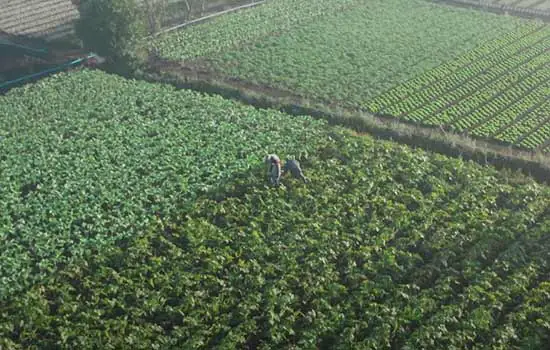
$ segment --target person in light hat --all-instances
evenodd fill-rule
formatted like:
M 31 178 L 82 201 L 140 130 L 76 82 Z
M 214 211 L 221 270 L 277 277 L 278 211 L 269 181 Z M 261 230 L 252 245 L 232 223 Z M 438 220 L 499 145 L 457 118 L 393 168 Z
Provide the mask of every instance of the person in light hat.
M 264 160 L 267 165 L 268 169 L 268 176 L 270 180 L 271 184 L 278 186 L 280 185 L 281 167 L 281 161 L 279 157 L 275 154 L 270 154 L 266 156 Z

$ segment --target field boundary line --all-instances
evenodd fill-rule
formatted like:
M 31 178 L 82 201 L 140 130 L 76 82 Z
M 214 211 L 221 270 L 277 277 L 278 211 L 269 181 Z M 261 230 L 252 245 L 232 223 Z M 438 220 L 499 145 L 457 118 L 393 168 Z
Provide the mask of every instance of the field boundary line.
M 297 116 L 306 115 L 325 120 L 330 124 L 346 127 L 361 133 L 367 133 L 375 138 L 393 141 L 413 147 L 421 148 L 427 151 L 474 161 L 482 165 L 491 165 L 498 169 L 510 171 L 520 171 L 542 183 L 550 184 L 550 154 L 522 149 L 510 144 L 489 140 L 479 137 L 472 138 L 463 134 L 458 134 L 452 131 L 442 132 L 439 128 L 400 120 L 392 116 L 375 114 L 359 109 L 349 109 L 337 104 L 313 100 L 273 88 L 225 76 L 219 72 L 197 71 L 185 66 L 183 63 L 160 59 L 154 60 L 150 61 L 150 69 L 137 78 L 152 82 L 168 83 L 179 89 L 189 89 L 238 101 L 262 109 L 276 109 L 288 114 Z
M 202 22 L 207 20 L 213 18 L 229 13 L 243 9 L 250 8 L 263 4 L 270 0 L 261 0 L 259 1 L 255 1 L 249 4 L 242 5 L 232 8 L 211 14 L 189 21 L 164 29 L 154 34 L 147 36 L 142 39 L 146 39 L 158 36 L 184 27 Z

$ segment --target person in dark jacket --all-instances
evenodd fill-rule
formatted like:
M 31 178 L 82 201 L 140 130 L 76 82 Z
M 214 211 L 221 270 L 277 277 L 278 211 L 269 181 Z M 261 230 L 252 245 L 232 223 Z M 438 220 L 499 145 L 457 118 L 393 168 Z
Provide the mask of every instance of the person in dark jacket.
M 308 180 L 304 175 L 299 162 L 296 160 L 288 160 L 285 164 L 283 170 L 283 175 L 287 174 L 289 171 L 295 178 L 300 179 L 305 183 L 309 182 L 308 181 Z

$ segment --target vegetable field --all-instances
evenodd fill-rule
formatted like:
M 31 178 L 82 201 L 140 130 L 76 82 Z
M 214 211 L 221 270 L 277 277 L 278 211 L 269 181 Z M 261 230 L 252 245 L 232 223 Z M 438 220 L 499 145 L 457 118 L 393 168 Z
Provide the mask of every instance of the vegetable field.
M 452 130 L 486 138 L 490 138 L 529 149 L 542 149 L 550 139 L 550 99 L 550 27 L 542 25 L 531 25 L 489 42 L 459 57 L 421 75 L 380 95 L 366 105 L 371 112 L 387 114 L 410 121 L 431 125 L 443 125 Z
M 314 1 L 284 0 L 239 13 L 161 38 L 159 44 L 161 55 L 176 60 L 186 60 L 198 52 L 197 63 L 221 74 L 292 91 L 298 94 L 331 103 L 336 101 L 348 107 L 359 107 L 366 101 L 393 86 L 398 82 L 412 77 L 484 42 L 520 26 L 520 21 L 435 5 L 423 1 L 377 0 L 373 1 L 349 0 L 343 3 L 348 5 L 340 9 L 334 8 L 337 4 L 342 7 L 338 1 L 325 1 L 330 6 L 326 9 Z M 224 48 L 225 44 L 230 42 L 227 37 L 240 38 L 249 25 L 264 27 L 260 14 L 255 22 L 249 19 L 256 10 L 269 14 L 274 13 L 286 20 L 274 21 L 273 26 L 263 37 L 244 37 L 244 43 L 236 43 Z M 314 20 L 307 21 L 313 14 L 312 6 L 319 6 L 324 12 Z M 221 40 L 219 52 L 210 52 L 206 55 L 200 54 L 204 46 L 218 48 Z M 288 7 L 282 11 L 278 8 L 288 3 Z M 215 32 L 210 38 L 205 34 Z M 301 4 L 297 10 L 293 4 Z
M 265 349 L 443 349 L 541 349 L 550 342 L 550 188 L 521 177 L 508 178 L 492 168 L 358 136 L 307 117 L 292 117 L 269 110 L 259 110 L 226 100 L 144 82 L 130 81 L 93 70 L 53 76 L 36 84 L 13 90 L 0 100 L 0 247 L 0 348 Z M 286 177 L 279 189 L 267 187 L 262 159 L 268 148 L 284 157 L 298 156 L 311 183 L 307 185 Z
M 276 33 L 281 33 L 306 25 L 322 18 L 328 14 L 341 11 L 358 6 L 359 0 L 345 0 L 339 1 L 329 0 L 307 1 L 301 0 L 271 1 L 264 5 L 225 16 L 218 17 L 208 22 L 165 35 L 161 39 L 147 43 L 150 47 L 158 50 L 165 57 L 180 60 L 188 60 L 203 56 L 209 56 L 222 53 L 232 48 L 260 40 Z
M 175 60 L 182 60 L 191 67 L 209 71 L 221 77 L 237 78 L 255 84 L 264 92 L 266 87 L 283 91 L 329 105 L 362 110 L 428 126 L 444 126 L 445 129 L 530 150 L 545 151 L 550 144 L 548 97 L 550 93 L 550 26 L 537 22 L 445 6 L 418 0 L 409 1 L 389 0 L 336 2 L 326 0 L 327 8 L 321 16 L 313 9 L 320 5 L 312 1 L 283 1 L 229 16 L 163 37 L 155 44 L 163 56 Z M 269 15 L 277 19 L 264 27 L 258 22 Z M 261 27 L 261 33 L 251 35 L 246 29 L 253 25 Z M 292 6 L 286 4 L 301 4 L 297 9 Z
M 254 166 L 270 148 L 277 152 L 295 154 L 311 150 L 321 129 L 307 126 L 321 124 L 308 118 L 288 119 L 285 124 L 278 123 L 283 114 L 272 112 L 262 112 L 223 99 L 203 96 L 189 91 L 176 91 L 168 86 L 143 84 L 91 71 L 54 76 L 27 88 L 16 89 L 0 99 L 0 240 L 0 297 L 11 296 L 68 261 L 103 245 L 142 232 L 158 214 L 169 215 L 182 211 L 179 204 L 193 199 L 197 192 L 205 191 L 230 179 L 233 173 Z M 269 132 L 281 135 L 272 141 Z

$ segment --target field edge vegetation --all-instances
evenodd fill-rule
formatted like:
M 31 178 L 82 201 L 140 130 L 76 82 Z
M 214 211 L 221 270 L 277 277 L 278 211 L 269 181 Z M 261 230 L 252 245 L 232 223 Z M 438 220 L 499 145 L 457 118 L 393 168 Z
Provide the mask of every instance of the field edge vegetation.
M 318 77 L 328 89 L 315 94 L 317 81 L 300 83 L 295 86 L 285 80 L 287 69 L 303 64 L 300 57 L 294 57 L 285 65 L 269 68 L 279 48 L 277 39 L 297 24 L 293 15 L 276 19 L 282 30 L 264 28 L 261 36 L 252 38 L 248 33 L 238 42 L 226 38 L 227 33 L 237 30 L 232 27 L 226 32 L 215 31 L 216 24 L 207 25 L 189 33 L 179 33 L 159 41 L 156 49 L 151 51 L 148 75 L 155 76 L 151 80 L 164 82 L 171 81 L 174 85 L 203 92 L 214 93 L 260 107 L 279 109 L 290 114 L 299 113 L 312 115 L 326 119 L 332 123 L 350 127 L 358 132 L 367 132 L 380 138 L 391 139 L 410 145 L 452 156 L 461 156 L 498 167 L 521 171 L 543 181 L 550 177 L 550 146 L 544 143 L 532 150 L 527 147 L 516 147 L 498 139 L 476 135 L 465 130 L 404 120 L 384 111 L 379 113 L 364 104 L 373 98 L 364 101 L 356 100 L 369 91 L 371 82 L 375 85 L 377 75 L 372 79 L 352 79 L 345 84 L 329 74 Z M 535 39 L 545 36 L 544 24 L 515 19 L 499 19 L 514 27 L 505 30 L 502 23 L 497 26 L 496 15 L 490 15 L 496 20 L 490 35 L 472 48 L 466 49 L 441 60 L 434 67 L 413 74 L 407 69 L 418 66 L 426 57 L 418 57 L 418 62 L 401 72 L 393 72 L 403 84 L 420 80 L 424 85 L 423 75 L 434 70 L 448 74 L 463 66 L 469 67 L 465 58 L 484 57 L 508 46 L 515 36 L 535 33 Z M 309 23 L 304 23 L 300 28 L 307 27 L 298 40 L 289 34 L 280 41 L 301 44 L 324 30 Z M 344 50 L 336 44 L 328 46 L 337 52 L 349 50 L 338 64 L 348 67 L 359 64 L 352 59 L 363 55 L 348 48 Z M 530 67 L 540 73 L 534 79 L 542 85 L 547 74 L 539 65 L 543 61 L 539 59 Z M 216 42 L 221 40 L 225 46 L 217 52 L 205 51 L 209 41 Z M 251 11 L 242 17 L 249 26 L 256 21 L 258 13 Z M 316 71 L 299 70 L 290 76 L 303 77 L 316 76 Z M 400 83 L 388 89 L 383 89 L 372 96 L 375 100 L 389 91 L 399 90 Z M 498 102 L 508 100 L 511 94 L 498 91 Z M 523 142 L 528 145 L 542 136 L 538 133 Z M 336 62 L 321 60 L 325 71 Z M 349 0 L 347 11 L 353 11 L 357 2 Z M 224 29 L 239 17 L 227 17 Z M 364 91 L 356 96 L 344 87 L 352 86 L 354 91 Z M 264 73 L 262 63 L 269 69 L 280 73 Z M 328 22 L 329 27 L 338 24 L 337 18 Z M 245 55 L 257 55 L 256 59 L 246 60 Z M 428 7 L 434 9 L 443 7 L 433 3 Z M 544 43 L 539 43 L 534 51 L 539 52 Z M 317 56 L 311 66 L 317 66 L 320 60 Z M 529 72 L 523 72 L 517 75 L 524 78 Z M 258 73 L 250 67 L 260 66 Z M 542 87 L 536 91 L 537 96 L 541 94 Z M 412 74 L 406 79 L 403 72 Z M 400 62 L 402 54 L 394 58 Z M 380 11 L 391 11 L 381 6 Z M 264 8 L 266 14 L 274 12 Z M 496 34 L 501 31 L 506 38 Z M 514 56 L 510 61 L 517 62 Z M 258 79 L 253 75 L 259 73 Z
M 507 170 L 511 172 L 520 172 L 542 183 L 550 184 L 550 156 L 542 152 L 521 150 L 511 146 L 500 145 L 496 142 L 475 139 L 449 131 L 445 131 L 439 128 L 416 125 L 391 117 L 376 116 L 368 112 L 327 105 L 327 104 L 287 92 L 204 72 L 190 70 L 176 62 L 150 59 L 147 71 L 141 73 L 137 78 L 152 82 L 168 83 L 173 86 L 221 96 L 260 108 L 276 109 L 291 115 L 306 115 L 327 120 L 331 124 L 347 127 L 359 133 L 367 133 L 376 138 L 395 141 L 399 143 L 452 157 L 459 157 L 466 160 L 472 160 L 482 165 L 491 165 L 500 170 Z

